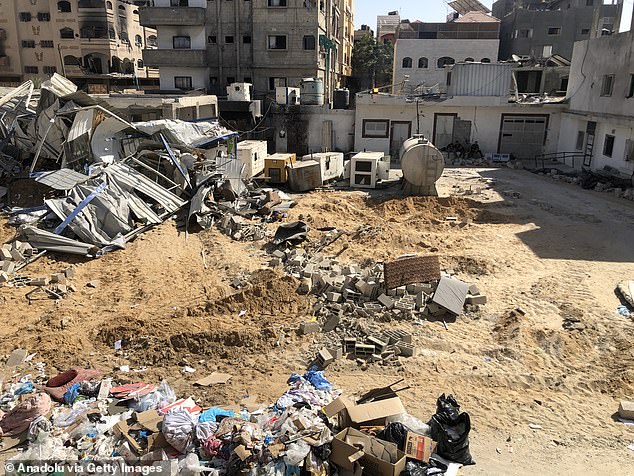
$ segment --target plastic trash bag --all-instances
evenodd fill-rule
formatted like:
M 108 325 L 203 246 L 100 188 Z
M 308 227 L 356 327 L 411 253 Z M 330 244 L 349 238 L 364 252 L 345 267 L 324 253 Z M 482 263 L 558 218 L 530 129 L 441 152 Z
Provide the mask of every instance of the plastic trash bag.
M 297 442 L 289 444 L 287 447 L 286 455 L 284 456 L 284 460 L 287 465 L 294 466 L 300 466 L 306 457 L 310 453 L 311 448 L 308 444 L 302 440 L 297 441 Z
M 404 449 L 408 431 L 411 430 L 400 422 L 389 423 L 383 430 L 376 434 L 376 438 L 396 444 L 400 450 Z
M 299 374 L 291 374 L 288 383 L 292 383 L 302 378 L 303 378 L 312 384 L 317 390 L 331 391 L 332 387 L 331 383 L 324 377 L 324 372 L 320 370 L 310 370 L 300 376 Z
M 407 413 L 403 413 L 398 415 L 394 415 L 386 418 L 386 424 L 398 422 L 409 428 L 413 432 L 425 436 L 431 436 L 431 430 L 430 426 L 419 419 Z
M 400 476 L 427 476 L 427 465 L 421 462 L 415 461 L 407 461 L 405 469 L 400 473 Z
M 466 412 L 460 413 L 458 404 L 452 395 L 446 398 L 444 394 L 437 400 L 437 413 L 432 417 L 431 424 L 431 436 L 437 443 L 436 453 L 443 458 L 448 460 L 466 465 L 476 464 L 470 453 L 468 436 L 471 428 L 469 415 Z
M 166 407 L 175 402 L 177 398 L 176 394 L 166 380 L 162 380 L 158 388 L 152 392 L 137 399 L 130 407 L 137 412 L 141 412 L 153 409 L 157 409 Z
M 181 453 L 186 453 L 193 448 L 194 429 L 198 421 L 198 416 L 190 413 L 186 410 L 180 408 L 176 408 L 169 411 L 165 416 L 162 425 L 162 432 L 167 442 Z
M 235 415 L 234 411 L 230 410 L 223 410 L 218 407 L 212 407 L 202 413 L 199 417 L 199 422 L 217 422 L 217 416 L 226 417 L 234 417 Z

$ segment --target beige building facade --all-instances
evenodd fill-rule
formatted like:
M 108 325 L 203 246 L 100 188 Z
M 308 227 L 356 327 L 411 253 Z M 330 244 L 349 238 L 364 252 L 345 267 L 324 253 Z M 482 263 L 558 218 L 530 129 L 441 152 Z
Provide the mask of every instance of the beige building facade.
M 344 85 L 346 77 L 351 75 L 351 61 L 354 30 L 353 20 L 354 8 L 353 0 L 252 0 L 248 1 L 204 0 L 154 0 L 153 6 L 140 9 L 141 25 L 156 27 L 158 34 L 158 49 L 145 51 L 144 56 L 146 64 L 160 68 L 160 90 L 205 89 L 214 94 L 223 94 L 227 85 L 236 82 L 252 83 L 255 97 L 274 96 L 275 88 L 280 86 L 297 87 L 302 78 L 321 78 L 324 82 L 326 97 L 331 97 L 334 89 Z
M 0 10 L 0 84 L 11 85 L 29 79 L 43 81 L 56 72 L 64 75 L 89 92 L 106 92 L 112 89 L 138 86 L 147 87 L 157 83 L 158 70 L 149 68 L 143 63 L 142 50 L 157 44 L 156 31 L 139 25 L 139 7 L 146 2 L 126 2 L 114 0 L 3 0 Z

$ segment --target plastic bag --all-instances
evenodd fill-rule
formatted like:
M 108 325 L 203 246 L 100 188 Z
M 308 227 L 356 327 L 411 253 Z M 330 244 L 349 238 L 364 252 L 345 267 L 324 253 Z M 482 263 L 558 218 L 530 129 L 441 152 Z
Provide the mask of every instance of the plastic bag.
M 469 415 L 466 412 L 460 413 L 454 418 L 455 414 L 459 411 L 459 406 L 453 397 L 449 396 L 453 402 L 445 398 L 443 394 L 438 400 L 438 413 L 432 417 L 431 424 L 431 436 L 437 443 L 436 453 L 443 458 L 448 460 L 466 465 L 476 464 L 470 455 L 468 435 L 471 428 Z
M 154 391 L 136 400 L 130 407 L 136 411 L 141 412 L 152 409 L 164 408 L 175 402 L 177 398 L 176 394 L 166 380 L 162 380 L 158 388 Z
M 217 407 L 212 407 L 206 410 L 200 415 L 199 420 L 201 422 L 216 422 L 218 416 L 225 417 L 234 417 L 235 415 L 234 411 L 230 410 L 223 410 Z
M 407 461 L 405 469 L 400 473 L 400 476 L 427 476 L 427 465 L 421 462 L 415 461 Z
M 376 438 L 396 444 L 400 450 L 404 449 L 407 436 L 407 432 L 411 430 L 400 422 L 389 423 L 383 430 L 376 434 Z
M 289 444 L 287 447 L 286 455 L 284 456 L 284 460 L 287 465 L 294 466 L 300 466 L 310 451 L 311 447 L 307 443 L 302 440 L 297 441 L 297 442 Z
M 169 411 L 165 416 L 162 425 L 162 432 L 168 442 L 181 453 L 187 453 L 193 446 L 194 428 L 198 421 L 197 415 L 193 415 L 186 410 L 180 408 L 176 408 Z
M 445 396 L 444 392 L 437 400 L 436 416 L 439 421 L 446 424 L 450 424 L 457 421 L 460 414 L 460 406 L 452 395 Z
M 413 432 L 425 436 L 431 436 L 431 430 L 430 426 L 419 419 L 407 413 L 402 413 L 402 414 L 391 416 L 386 418 L 386 424 L 398 422 L 409 428 Z

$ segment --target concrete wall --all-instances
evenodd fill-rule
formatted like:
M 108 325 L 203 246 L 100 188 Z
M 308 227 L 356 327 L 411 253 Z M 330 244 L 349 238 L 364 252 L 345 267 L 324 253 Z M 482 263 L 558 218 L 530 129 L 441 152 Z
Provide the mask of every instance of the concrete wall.
M 558 146 L 561 105 L 528 105 L 507 103 L 506 98 L 492 97 L 465 97 L 439 101 L 420 101 L 418 105 L 419 132 L 433 141 L 435 114 L 456 114 L 460 120 L 471 121 L 471 142 L 478 141 L 483 153 L 497 153 L 500 134 L 502 114 L 538 114 L 550 116 L 544 153 L 555 152 Z M 417 102 L 407 102 L 403 99 L 385 96 L 357 95 L 355 123 L 355 150 L 363 150 L 390 153 L 390 138 L 363 138 L 363 119 L 386 119 L 401 122 L 411 122 L 412 135 L 417 132 Z
M 179 27 L 177 26 L 162 26 L 158 32 L 158 45 L 159 49 L 173 49 L 173 36 L 189 36 L 191 40 L 191 49 L 206 49 L 206 36 L 204 27 L 184 26 Z
M 412 89 L 421 84 L 432 86 L 438 83 L 446 86 L 446 73 L 445 68 L 438 68 L 438 60 L 442 57 L 451 57 L 457 62 L 461 62 L 468 58 L 472 58 L 476 61 L 486 58 L 496 62 L 498 54 L 499 40 L 495 39 L 484 40 L 428 39 L 398 39 L 395 46 L 394 63 L 394 83 L 400 84 L 404 75 L 409 75 L 408 88 Z M 428 58 L 428 68 L 417 68 L 420 57 Z M 407 57 L 412 58 L 412 68 L 402 68 L 403 60 Z
M 193 89 L 202 89 L 206 87 L 208 76 L 208 68 L 186 68 L 160 67 L 160 90 L 175 90 L 174 77 L 177 76 L 188 76 L 192 77 L 192 85 Z

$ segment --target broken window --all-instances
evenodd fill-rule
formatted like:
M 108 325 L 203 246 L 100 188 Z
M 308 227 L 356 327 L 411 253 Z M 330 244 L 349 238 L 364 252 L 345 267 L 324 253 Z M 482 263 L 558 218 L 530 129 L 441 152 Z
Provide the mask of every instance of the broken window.
M 50 13 L 48 12 L 41 12 L 37 14 L 37 17 L 38 21 L 43 22 L 49 22 L 50 20 Z
M 19 17 L 20 21 L 23 22 L 30 22 L 31 20 L 31 13 L 29 12 L 20 12 Z
M 287 37 L 284 35 L 268 35 L 268 49 L 277 50 L 284 50 L 288 47 L 286 45 L 287 43 Z
M 601 96 L 612 96 L 613 90 L 614 80 L 615 76 L 613 75 L 604 75 L 603 77 L 601 91 Z
M 192 77 L 190 76 L 175 76 L 174 79 L 174 84 L 176 89 L 187 90 L 191 90 L 192 88 Z
M 475 61 L 474 58 L 470 57 L 468 57 L 464 59 L 464 62 L 473 62 Z
M 581 31 L 581 35 L 585 36 L 590 34 L 590 29 L 588 28 L 582 28 Z
M 144 67 L 144 63 L 142 59 L 138 59 L 137 62 L 137 68 L 139 69 L 143 69 Z
M 155 35 L 151 35 L 147 37 L 147 45 L 150 46 L 156 47 L 157 45 L 157 38 Z
M 560 35 L 561 33 L 561 27 L 549 27 L 547 33 L 552 36 Z
M 412 68 L 412 58 L 410 57 L 404 57 L 402 61 L 402 68 Z
M 455 64 L 455 60 L 453 58 L 449 57 L 442 57 L 438 59 L 437 64 L 438 68 L 443 68 L 446 66 Z
M 428 68 L 428 58 L 424 57 L 422 57 L 418 59 L 418 68 L 424 69 Z
M 208 43 L 211 44 L 215 44 L 217 43 L 217 39 L 216 35 L 209 35 L 208 38 Z
M 551 55 L 552 57 L 552 45 L 544 45 L 542 51 L 542 57 L 545 58 L 549 58 Z
M 38 74 L 39 70 L 37 66 L 25 66 L 24 69 L 25 74 Z
M 491 63 L 491 60 L 490 59 L 485 57 L 480 60 L 481 63 Z
M 176 49 L 190 49 L 191 47 L 191 38 L 188 36 L 174 36 L 173 39 L 173 48 Z
M 365 138 L 389 138 L 389 120 L 363 120 L 363 125 L 362 136 Z
M 615 137 L 614 135 L 606 134 L 604 140 L 603 155 L 607 157 L 612 157 L 614 145 Z
M 226 35 L 228 36 L 225 36 L 225 42 L 226 44 L 230 44 L 234 43 L 234 36 L 230 35 Z
M 142 45 L 142 38 L 139 34 L 135 35 L 135 45 L 140 46 Z
M 63 57 L 63 64 L 67 66 L 80 66 L 80 59 L 72 55 L 68 55 Z
M 249 35 L 243 35 L 243 43 L 246 44 L 251 44 L 252 40 L 251 36 Z
M 58 12 L 67 13 L 72 11 L 70 2 L 65 0 L 64 0 L 57 2 Z

